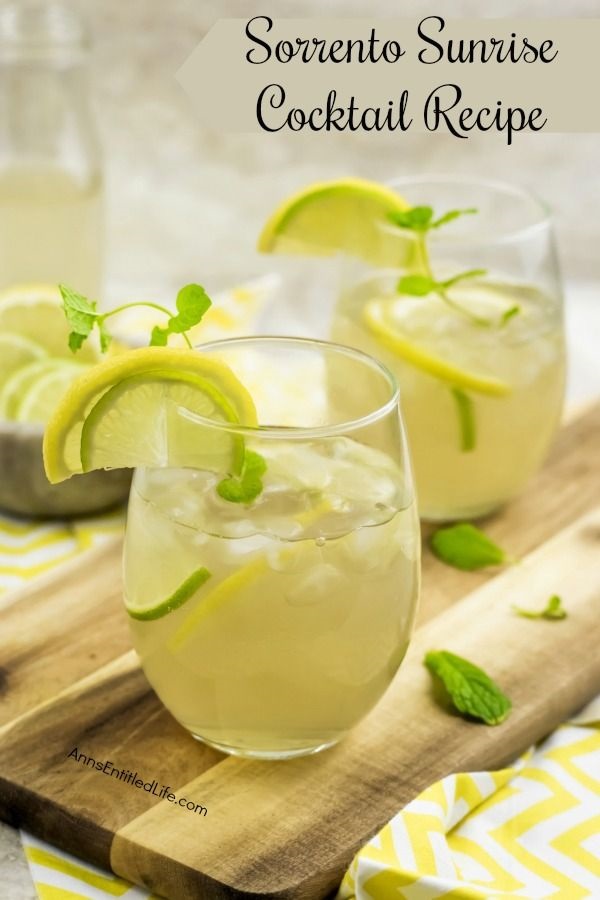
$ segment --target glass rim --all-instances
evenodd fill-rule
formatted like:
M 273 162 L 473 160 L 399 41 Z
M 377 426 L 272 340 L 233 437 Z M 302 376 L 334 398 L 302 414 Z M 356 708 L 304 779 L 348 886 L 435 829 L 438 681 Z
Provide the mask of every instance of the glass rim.
M 188 420 L 208 428 L 239 436 L 281 440 L 304 440 L 340 436 L 361 429 L 378 421 L 400 406 L 400 389 L 396 379 L 392 372 L 376 358 L 358 349 L 334 342 L 317 339 L 279 335 L 249 335 L 211 341 L 195 345 L 194 350 L 199 352 L 212 351 L 227 347 L 262 345 L 291 346 L 303 349 L 313 348 L 322 352 L 338 354 L 355 360 L 381 375 L 389 387 L 390 395 L 385 402 L 375 405 L 374 409 L 360 417 L 337 423 L 313 426 L 259 425 L 255 427 L 231 422 L 219 421 L 205 417 L 181 407 L 181 415 Z
M 483 176 L 454 173 L 435 172 L 429 173 L 415 174 L 393 178 L 386 182 L 386 186 L 401 193 L 400 187 L 414 185 L 420 183 L 428 184 L 473 186 L 506 195 L 511 195 L 521 201 L 528 201 L 537 209 L 538 215 L 535 221 L 527 225 L 517 226 L 492 236 L 478 236 L 476 232 L 460 235 L 445 232 L 434 234 L 435 241 L 441 243 L 459 243 L 466 242 L 483 245 L 516 242 L 532 235 L 552 225 L 553 211 L 549 203 L 535 192 L 521 184 Z M 379 226 L 386 232 L 397 233 L 393 225 L 385 223 Z

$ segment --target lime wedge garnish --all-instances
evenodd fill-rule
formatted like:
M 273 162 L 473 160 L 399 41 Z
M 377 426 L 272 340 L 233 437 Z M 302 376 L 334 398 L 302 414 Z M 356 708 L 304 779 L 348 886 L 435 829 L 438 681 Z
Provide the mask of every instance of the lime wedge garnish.
M 106 468 L 187 466 L 215 471 L 238 471 L 241 460 L 223 464 L 230 454 L 230 447 L 244 456 L 240 440 L 227 433 L 205 431 L 193 420 L 181 416 L 182 409 L 207 419 L 235 422 L 237 418 L 235 408 L 206 378 L 182 372 L 164 370 L 123 379 L 108 390 L 96 403 L 86 417 L 81 434 L 81 464 L 84 471 Z
M 51 482 L 56 483 L 85 470 L 137 466 L 197 467 L 225 473 L 238 473 L 243 459 L 243 442 L 236 434 L 227 431 L 202 427 L 192 416 L 197 415 L 216 421 L 238 423 L 253 427 L 257 425 L 256 412 L 251 397 L 229 368 L 218 360 L 196 351 L 159 347 L 149 347 L 120 354 L 92 367 L 75 381 L 61 399 L 46 429 L 44 439 L 44 460 L 47 476 Z
M 402 236 L 392 235 L 389 244 L 380 226 L 387 222 L 389 213 L 408 210 L 408 204 L 395 191 L 378 183 L 356 178 L 347 178 L 333 181 L 312 184 L 291 196 L 276 209 L 266 223 L 258 239 L 258 248 L 261 252 L 327 256 L 342 252 L 365 259 L 375 264 L 405 264 L 411 252 L 411 243 L 407 242 L 403 253 L 399 249 Z
M 464 369 L 429 351 L 403 333 L 400 322 L 393 316 L 399 301 L 395 299 L 376 298 L 367 302 L 363 309 L 363 322 L 372 335 L 387 349 L 410 364 L 455 387 L 492 396 L 503 396 L 509 393 L 511 389 L 508 383 L 500 379 Z
M 139 604 L 132 604 L 126 600 L 126 608 L 129 615 L 134 619 L 146 621 L 158 619 L 180 607 L 191 598 L 210 577 L 211 573 L 205 567 L 201 567 L 188 576 L 172 595 L 157 604 L 150 606 L 144 606 Z

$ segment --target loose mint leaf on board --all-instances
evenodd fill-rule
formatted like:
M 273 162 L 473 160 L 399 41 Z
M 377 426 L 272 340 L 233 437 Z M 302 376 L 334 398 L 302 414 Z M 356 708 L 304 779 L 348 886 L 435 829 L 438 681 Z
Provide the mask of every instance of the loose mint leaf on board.
M 246 450 L 241 475 L 229 477 L 220 481 L 216 488 L 217 492 L 222 499 L 236 503 L 250 503 L 263 491 L 262 475 L 266 472 L 266 462 L 262 456 L 254 451 Z
M 398 293 L 414 296 L 424 296 L 435 290 L 438 286 L 437 282 L 432 278 L 425 275 L 415 274 L 401 277 L 397 284 L 397 289 Z
M 506 553 L 479 529 L 470 523 L 460 523 L 439 529 L 432 535 L 430 542 L 433 553 L 442 561 L 449 565 L 462 570 L 471 571 L 489 566 L 500 565 L 510 561 Z
M 555 594 L 550 597 L 546 605 L 542 610 L 536 611 L 529 610 L 513 605 L 513 611 L 520 616 L 531 619 L 544 619 L 554 621 L 565 619 L 567 616 L 567 612 L 563 606 L 561 597 Z
M 480 668 L 464 658 L 444 650 L 427 652 L 424 663 L 431 673 L 441 680 L 453 704 L 461 714 L 477 719 L 488 725 L 498 725 L 506 719 L 512 708 L 512 703 L 495 682 Z

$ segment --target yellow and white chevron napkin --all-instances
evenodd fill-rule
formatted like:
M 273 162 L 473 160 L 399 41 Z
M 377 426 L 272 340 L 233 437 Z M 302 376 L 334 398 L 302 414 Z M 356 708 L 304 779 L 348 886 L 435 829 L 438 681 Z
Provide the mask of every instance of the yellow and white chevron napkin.
M 430 787 L 395 816 L 374 839 L 359 851 L 344 879 L 337 900 L 488 900 L 492 898 L 574 900 L 600 897 L 600 697 L 576 721 L 563 726 L 513 766 L 502 771 L 451 775 Z

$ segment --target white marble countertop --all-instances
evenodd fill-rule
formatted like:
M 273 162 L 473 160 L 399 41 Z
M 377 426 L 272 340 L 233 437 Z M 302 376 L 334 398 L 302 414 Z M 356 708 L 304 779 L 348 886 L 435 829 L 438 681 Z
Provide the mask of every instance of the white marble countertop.
M 253 245 L 260 226 L 273 205 L 295 187 L 317 179 L 351 174 L 385 180 L 400 174 L 438 171 L 480 174 L 521 182 L 549 200 L 555 210 L 561 258 L 567 285 L 567 328 L 570 358 L 569 403 L 579 405 L 600 393 L 600 255 L 599 180 L 600 135 L 522 135 L 510 149 L 490 136 L 461 141 L 448 137 L 406 134 L 402 137 L 225 135 L 202 131 L 173 75 L 209 26 L 221 16 L 249 17 L 265 10 L 254 0 L 148 0 L 125 4 L 119 0 L 88 0 L 86 5 L 95 31 L 94 82 L 97 112 L 106 158 L 108 209 L 107 300 L 170 295 L 184 282 L 196 279 L 214 290 L 267 270 L 272 263 L 256 256 Z M 284 16 L 331 15 L 387 17 L 399 14 L 395 0 L 280 0 L 272 13 Z M 0 893 L 9 900 L 29 900 L 36 897 L 16 832 L 0 825 Z M 598 15 L 597 0 L 556 0 L 489 0 L 485 16 Z M 447 15 L 481 15 L 481 0 L 455 0 Z M 430 5 L 423 0 L 406 0 L 403 15 L 431 14 Z

